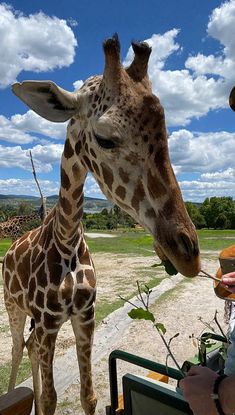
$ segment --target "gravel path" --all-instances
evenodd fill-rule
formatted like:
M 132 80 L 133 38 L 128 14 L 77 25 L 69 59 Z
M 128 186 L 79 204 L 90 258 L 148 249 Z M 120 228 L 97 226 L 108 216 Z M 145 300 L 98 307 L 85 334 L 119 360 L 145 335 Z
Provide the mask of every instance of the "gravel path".
M 215 310 L 218 310 L 220 322 L 223 326 L 224 302 L 216 297 L 210 280 L 198 278 L 194 279 L 186 279 L 179 274 L 176 276 L 164 279 L 153 291 L 151 298 L 151 309 L 157 320 L 165 325 L 168 339 L 179 332 L 179 337 L 173 341 L 172 349 L 180 365 L 187 358 L 196 354 L 197 350 L 192 342 L 191 335 L 198 337 L 205 327 L 199 319 L 200 317 L 207 323 L 213 320 Z M 93 377 L 98 398 L 97 415 L 105 415 L 105 406 L 109 403 L 108 356 L 113 349 L 121 349 L 165 364 L 166 351 L 162 342 L 156 331 L 149 322 L 132 321 L 127 314 L 131 307 L 126 303 L 124 306 L 108 316 L 97 329 L 95 335 L 93 353 Z M 58 393 L 58 400 L 57 415 L 71 414 L 76 415 L 83 415 L 79 400 L 79 378 L 75 348 L 73 344 L 60 356 L 55 361 L 55 373 L 56 389 Z M 212 273 L 216 271 L 218 264 L 215 260 L 217 253 L 205 253 L 203 268 Z M 130 370 L 130 366 L 122 362 L 119 366 L 120 374 Z M 134 373 L 143 373 L 142 369 L 137 369 Z M 169 365 L 174 366 L 170 361 Z

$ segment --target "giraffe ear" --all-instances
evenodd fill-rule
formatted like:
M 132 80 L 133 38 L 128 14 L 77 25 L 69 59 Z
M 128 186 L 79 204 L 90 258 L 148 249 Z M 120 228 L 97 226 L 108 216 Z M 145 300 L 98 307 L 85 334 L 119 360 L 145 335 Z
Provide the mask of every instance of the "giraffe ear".
M 17 97 L 18 97 L 35 112 L 47 120 L 55 122 L 63 122 L 71 118 L 74 114 L 78 112 L 78 94 L 69 92 L 59 87 L 51 81 L 26 81 L 22 83 L 16 83 L 12 85 L 12 90 Z

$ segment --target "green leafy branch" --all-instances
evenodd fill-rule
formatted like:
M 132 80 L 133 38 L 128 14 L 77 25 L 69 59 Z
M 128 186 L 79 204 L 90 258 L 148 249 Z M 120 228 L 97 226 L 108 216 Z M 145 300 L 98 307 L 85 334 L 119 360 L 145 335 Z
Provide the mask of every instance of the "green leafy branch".
M 146 296 L 146 300 L 141 291 L 139 281 L 137 281 L 138 294 L 137 296 L 138 300 L 142 303 L 142 307 L 139 307 L 130 301 L 120 296 L 118 297 L 127 303 L 128 303 L 134 307 L 128 314 L 131 319 L 136 320 L 145 320 L 153 322 L 153 326 L 157 331 L 167 350 L 166 363 L 167 368 L 168 366 L 168 358 L 170 357 L 173 361 L 180 372 L 181 372 L 184 377 L 185 375 L 173 354 L 170 347 L 172 340 L 179 336 L 178 332 L 167 341 L 165 337 L 166 329 L 163 323 L 157 322 L 153 313 L 149 311 L 149 301 L 152 290 L 146 285 L 144 285 L 144 289 L 143 291 Z
M 191 338 L 195 347 L 197 347 L 198 351 L 198 358 L 201 364 L 204 364 L 204 356 L 207 350 L 209 349 L 216 344 L 210 337 L 210 335 L 207 336 L 203 335 L 205 328 L 210 330 L 212 333 L 216 333 L 216 331 L 213 326 L 213 323 L 217 326 L 222 336 L 226 338 L 226 336 L 219 322 L 217 316 L 218 312 L 216 309 L 215 312 L 213 319 L 209 322 L 204 321 L 202 317 L 200 316 L 199 315 L 198 320 L 203 324 L 204 328 L 199 335 L 200 336 L 195 337 L 193 333 L 192 335 L 188 337 Z M 223 358 L 225 359 L 226 353 L 226 348 L 223 344 L 220 349 L 220 353 Z

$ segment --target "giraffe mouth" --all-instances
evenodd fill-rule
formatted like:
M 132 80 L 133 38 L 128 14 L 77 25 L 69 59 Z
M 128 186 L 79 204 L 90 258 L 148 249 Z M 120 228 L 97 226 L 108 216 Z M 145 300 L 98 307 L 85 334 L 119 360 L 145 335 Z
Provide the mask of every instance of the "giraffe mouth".
M 160 259 L 161 261 L 165 261 L 168 260 L 167 256 L 165 254 L 159 244 L 154 244 L 154 248 L 156 253 Z
M 172 255 L 166 255 L 161 245 L 155 243 L 154 248 L 156 253 L 162 262 L 162 264 L 166 270 L 169 275 L 174 275 L 180 273 L 186 277 L 193 277 L 197 276 L 201 268 L 199 251 L 195 250 L 195 252 L 190 254 L 177 251 Z M 167 271 L 169 268 L 170 272 Z

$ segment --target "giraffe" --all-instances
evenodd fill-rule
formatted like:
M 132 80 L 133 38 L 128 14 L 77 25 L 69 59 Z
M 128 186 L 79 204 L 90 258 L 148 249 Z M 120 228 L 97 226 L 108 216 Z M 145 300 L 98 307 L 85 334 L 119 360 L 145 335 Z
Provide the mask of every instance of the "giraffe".
M 32 221 L 37 219 L 41 219 L 40 211 L 27 215 L 14 216 L 9 218 L 6 221 L 0 222 L 0 239 L 4 238 L 9 237 L 14 241 L 20 237 L 24 232 L 23 229 L 23 225 L 24 225 L 31 222 Z
M 53 380 L 53 359 L 56 339 L 59 329 L 66 320 L 70 318 L 76 341 L 77 358 L 80 372 L 80 398 L 85 415 L 95 415 L 96 399 L 93 387 L 91 361 L 94 326 L 94 307 L 96 292 L 96 277 L 93 264 L 84 235 L 82 223 L 84 193 L 83 189 L 87 173 L 92 173 L 104 194 L 150 232 L 153 237 L 155 249 L 161 258 L 168 258 L 183 275 L 195 277 L 200 269 L 200 257 L 196 231 L 186 211 L 179 188 L 169 158 L 164 112 L 158 98 L 153 95 L 147 73 L 148 61 L 152 49 L 145 43 L 132 43 L 135 58 L 128 68 L 123 67 L 120 60 L 120 44 L 117 35 L 103 42 L 105 64 L 103 75 L 90 77 L 79 90 L 71 94 L 50 81 L 27 81 L 13 85 L 13 91 L 20 99 L 41 116 L 53 122 L 63 122 L 69 120 L 66 139 L 61 161 L 61 183 L 58 202 L 46 217 L 41 227 L 31 231 L 15 242 L 5 256 L 3 273 L 5 302 L 8 313 L 13 342 L 12 355 L 12 369 L 8 388 L 13 389 L 24 345 L 23 331 L 26 315 L 34 319 L 35 327 L 26 343 L 32 366 L 36 413 L 40 415 L 52 415 L 55 411 L 57 398 Z

